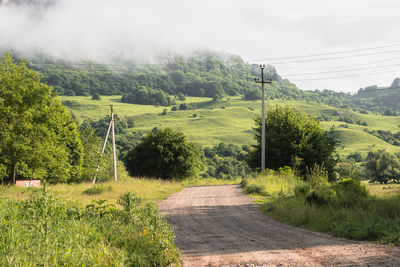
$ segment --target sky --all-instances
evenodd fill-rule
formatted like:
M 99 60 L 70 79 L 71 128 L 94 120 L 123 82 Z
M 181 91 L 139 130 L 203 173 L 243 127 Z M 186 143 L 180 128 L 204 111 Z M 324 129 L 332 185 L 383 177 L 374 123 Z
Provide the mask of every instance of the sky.
M 185 54 L 202 49 L 208 49 L 236 54 L 242 57 L 246 62 L 261 64 L 273 64 L 281 76 L 288 79 L 304 90 L 325 89 L 348 92 L 355 92 L 360 88 L 371 85 L 386 86 L 390 85 L 394 78 L 400 76 L 400 1 L 392 0 L 273 0 L 196 0 L 58 0 L 54 5 L 46 6 L 0 7 L 0 47 L 12 48 L 23 52 L 42 51 L 53 56 L 68 59 L 89 59 L 103 61 L 111 61 L 115 58 L 126 58 L 145 59 L 160 51 L 170 51 Z M 323 54 L 318 56 L 308 55 Z

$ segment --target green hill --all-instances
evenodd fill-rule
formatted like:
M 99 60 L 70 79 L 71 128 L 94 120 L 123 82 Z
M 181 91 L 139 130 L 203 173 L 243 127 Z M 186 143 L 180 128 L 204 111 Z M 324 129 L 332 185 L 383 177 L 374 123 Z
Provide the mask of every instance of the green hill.
M 203 146 L 211 146 L 221 142 L 243 145 L 254 144 L 252 128 L 254 124 L 253 119 L 261 113 L 261 101 L 245 101 L 238 97 L 225 98 L 217 103 L 213 103 L 211 98 L 189 97 L 184 101 L 178 101 L 178 105 L 182 103 L 197 104 L 198 108 L 191 110 L 182 110 L 172 111 L 169 107 L 166 115 L 162 115 L 164 107 L 121 103 L 120 96 L 102 96 L 102 101 L 93 101 L 90 97 L 74 96 L 63 96 L 62 100 L 81 123 L 85 120 L 98 120 L 109 114 L 109 105 L 114 105 L 114 109 L 120 118 L 129 117 L 133 118 L 135 122 L 135 127 L 124 130 L 124 134 L 128 136 L 150 131 L 154 128 L 169 127 L 180 130 L 186 134 L 191 141 Z M 400 152 L 400 147 L 392 145 L 377 137 L 364 131 L 381 130 L 390 131 L 394 133 L 399 131 L 400 118 L 391 116 L 385 116 L 373 114 L 363 114 L 344 109 L 331 107 L 327 105 L 304 101 L 284 100 L 270 100 L 267 105 L 290 105 L 322 119 L 321 124 L 327 129 L 333 126 L 337 129 L 340 142 L 337 152 L 343 157 L 358 151 L 365 155 L 369 150 L 384 149 L 394 153 Z M 347 116 L 355 123 L 349 123 L 342 121 Z M 359 125 L 355 122 L 364 123 L 368 126 Z

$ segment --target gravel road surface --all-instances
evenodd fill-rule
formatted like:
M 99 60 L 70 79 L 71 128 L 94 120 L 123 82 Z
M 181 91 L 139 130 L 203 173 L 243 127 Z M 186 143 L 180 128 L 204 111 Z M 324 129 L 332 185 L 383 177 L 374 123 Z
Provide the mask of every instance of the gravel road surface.
M 235 184 L 227 186 L 210 186 L 188 187 L 181 191 L 172 195 L 160 204 L 160 208 L 174 227 L 177 236 L 176 242 L 182 253 L 184 266 L 400 266 L 400 248 L 348 240 L 289 226 L 270 219 L 259 211 L 258 205 L 242 194 L 241 188 Z

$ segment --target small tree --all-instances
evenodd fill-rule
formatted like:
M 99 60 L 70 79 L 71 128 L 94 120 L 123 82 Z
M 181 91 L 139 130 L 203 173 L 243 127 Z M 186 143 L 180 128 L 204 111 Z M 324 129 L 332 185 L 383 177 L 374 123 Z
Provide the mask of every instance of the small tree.
M 266 168 L 277 170 L 281 167 L 293 165 L 293 159 L 298 158 L 299 165 L 295 168 L 304 176 L 309 168 L 313 168 L 316 164 L 325 168 L 328 172 L 330 180 L 334 180 L 336 177 L 333 170 L 336 162 L 333 157 L 336 145 L 336 140 L 333 129 L 326 131 L 321 127 L 318 120 L 311 118 L 305 114 L 292 108 L 276 106 L 275 108 L 269 109 L 266 113 L 266 136 L 265 141 L 266 147 L 265 152 L 266 164 Z M 253 150 L 248 154 L 248 162 L 251 167 L 255 169 L 259 168 L 261 160 L 261 117 L 255 118 L 256 126 L 256 131 L 255 138 L 257 141 L 257 145 L 253 146 Z
M 386 184 L 389 180 L 393 179 L 394 182 L 400 182 L 400 160 L 394 155 L 389 153 L 384 150 L 379 150 L 377 151 L 372 151 L 368 153 L 365 168 L 367 176 L 372 180 L 370 181 L 375 181 Z
M 128 172 L 133 176 L 142 176 L 155 177 L 165 179 L 175 178 L 180 179 L 191 176 L 195 176 L 201 168 L 200 151 L 196 145 L 188 141 L 183 133 L 167 128 L 166 129 L 158 130 L 151 132 L 141 140 L 141 142 L 127 154 L 126 161 Z
M 101 97 L 99 93 L 96 92 L 92 94 L 92 98 L 90 99 L 95 100 L 101 100 Z

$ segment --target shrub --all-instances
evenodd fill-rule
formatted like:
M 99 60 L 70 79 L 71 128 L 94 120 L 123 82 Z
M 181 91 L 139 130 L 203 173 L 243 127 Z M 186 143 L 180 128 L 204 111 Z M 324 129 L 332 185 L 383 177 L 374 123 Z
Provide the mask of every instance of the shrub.
M 305 184 L 303 185 L 296 185 L 294 188 L 294 195 L 297 197 L 304 197 L 308 195 L 309 195 L 311 189 L 309 185 Z
M 247 194 L 251 194 L 266 195 L 266 191 L 265 190 L 262 186 L 254 184 L 251 184 L 246 186 L 245 191 Z
M 319 187 L 315 189 L 306 197 L 306 201 L 309 205 L 313 205 L 320 206 L 330 204 L 334 202 L 336 198 L 336 192 L 333 190 L 328 186 L 319 186 Z
M 104 192 L 113 190 L 111 186 L 93 185 L 95 186 L 89 188 L 82 192 L 82 194 L 91 195 L 98 195 L 103 193 Z
M 101 97 L 99 93 L 95 92 L 96 93 L 93 93 L 91 100 L 101 100 Z
M 155 177 L 165 179 L 175 178 L 180 179 L 192 176 L 196 176 L 201 168 L 200 152 L 197 146 L 187 140 L 185 135 L 180 132 L 167 128 L 152 132 L 143 138 L 137 146 L 128 152 L 126 160 L 127 169 L 132 176 L 142 176 Z

